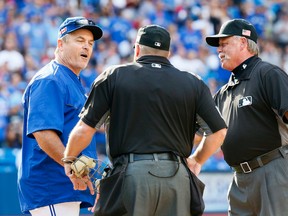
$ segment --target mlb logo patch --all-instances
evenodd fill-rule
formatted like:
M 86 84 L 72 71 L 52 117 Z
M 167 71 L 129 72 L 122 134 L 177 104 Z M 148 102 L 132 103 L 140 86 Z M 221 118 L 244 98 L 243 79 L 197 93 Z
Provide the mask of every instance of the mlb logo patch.
M 159 42 L 155 42 L 154 45 L 158 47 L 161 47 L 161 43 Z
M 161 68 L 161 64 L 153 63 L 152 62 L 151 67 L 156 68 Z
M 247 97 L 242 97 L 244 98 L 239 99 L 238 108 L 245 107 L 243 106 L 248 106 L 252 105 L 252 96 L 245 96 Z

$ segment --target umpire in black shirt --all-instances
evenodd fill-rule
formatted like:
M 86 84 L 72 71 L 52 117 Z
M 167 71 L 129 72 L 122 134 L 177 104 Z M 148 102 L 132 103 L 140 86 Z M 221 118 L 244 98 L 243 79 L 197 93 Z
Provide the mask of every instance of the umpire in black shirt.
M 269 63 L 263 61 L 258 57 L 257 34 L 254 26 L 245 20 L 241 19 L 236 19 L 228 21 L 222 25 L 219 34 L 207 37 L 206 41 L 209 45 L 217 47 L 222 67 L 232 72 L 229 82 L 216 93 L 215 98 L 216 103 L 228 126 L 227 136 L 222 147 L 225 159 L 235 172 L 228 196 L 229 202 L 229 215 L 254 216 L 288 216 L 288 210 L 288 124 L 288 77 L 286 73 L 278 67 Z
M 113 66 L 104 71 L 95 81 L 85 105 L 80 115 L 81 119 L 71 134 L 65 153 L 65 158 L 70 158 L 79 154 L 88 144 L 97 129 L 104 123 L 106 127 L 107 139 L 107 151 L 114 168 L 108 173 L 108 177 L 102 180 L 100 184 L 100 197 L 96 207 L 96 215 L 158 216 L 185 216 L 202 214 L 191 209 L 191 193 L 189 177 L 191 175 L 190 170 L 198 176 L 201 166 L 222 144 L 226 134 L 226 126 L 216 107 L 208 88 L 200 78 L 188 72 L 179 70 L 171 65 L 168 59 L 170 43 L 170 34 L 163 28 L 157 25 L 149 25 L 139 29 L 134 49 L 134 62 L 128 64 Z M 207 134 L 205 141 L 200 144 L 195 152 L 191 156 L 194 135 L 196 130 L 196 116 L 200 116 L 209 127 L 211 133 Z M 71 179 L 69 164 L 64 166 L 67 174 Z

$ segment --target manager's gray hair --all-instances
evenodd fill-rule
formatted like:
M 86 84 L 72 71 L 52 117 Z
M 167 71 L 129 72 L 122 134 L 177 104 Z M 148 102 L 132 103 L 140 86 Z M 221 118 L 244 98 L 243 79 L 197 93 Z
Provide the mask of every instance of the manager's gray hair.
M 61 38 L 59 39 L 66 43 L 68 41 L 69 35 L 70 34 L 67 34 L 65 35 Z M 59 53 L 59 50 L 57 46 L 54 52 L 55 55 Z

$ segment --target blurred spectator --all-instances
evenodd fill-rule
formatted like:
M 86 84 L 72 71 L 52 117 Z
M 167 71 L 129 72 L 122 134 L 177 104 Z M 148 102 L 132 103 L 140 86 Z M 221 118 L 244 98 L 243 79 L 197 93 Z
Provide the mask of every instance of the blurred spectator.
M 47 32 L 47 38 L 48 42 L 47 46 L 49 47 L 53 47 L 53 49 L 55 49 L 57 45 L 57 41 L 58 35 L 57 36 L 58 28 L 58 27 L 61 23 L 62 21 L 63 20 L 58 17 L 53 17 L 46 19 L 45 26 L 45 28 Z
M 190 50 L 198 51 L 199 46 L 202 42 L 202 32 L 194 26 L 194 22 L 192 19 L 188 18 L 187 20 L 186 18 L 185 25 L 181 28 L 179 29 L 180 39 L 180 40 L 183 44 L 185 48 L 185 49 Z
M 92 84 L 94 80 L 98 75 L 100 72 L 97 71 L 96 66 L 97 64 L 95 59 L 91 59 L 88 64 L 86 68 L 84 69 L 80 75 L 81 80 L 83 87 L 84 87 L 86 92 L 88 93 Z
M 24 57 L 25 61 L 25 68 L 24 77 L 27 85 L 28 82 L 29 84 L 29 82 L 34 75 L 37 71 L 40 67 L 41 68 L 34 58 L 28 53 L 26 53 Z
M 22 74 L 19 72 L 14 72 L 10 74 L 9 79 L 10 77 L 9 81 L 10 85 L 8 86 L 9 98 L 9 116 L 22 116 L 22 106 L 21 102 L 22 98 L 22 93 L 23 95 L 26 85 L 26 84 L 23 80 Z
M 153 16 L 153 14 L 156 14 L 156 9 L 154 5 L 154 1 L 152 0 L 145 0 L 147 1 L 143 1 L 139 6 L 137 15 L 138 14 L 140 17 L 144 18 Z
M 284 51 L 288 44 L 288 26 L 287 28 L 288 20 L 288 11 L 284 12 L 285 11 L 281 11 L 279 18 L 275 23 L 273 29 L 273 37 L 276 41 L 276 42 L 280 48 L 284 49 L 282 50 Z
M 117 42 L 117 44 L 121 42 L 127 38 L 127 34 L 128 34 L 132 27 L 131 21 L 130 21 L 126 18 L 124 18 L 124 15 L 120 16 L 110 17 L 109 34 L 112 41 Z M 124 12 L 123 10 L 123 14 L 126 14 Z M 121 12 L 120 14 L 122 14 Z
M 165 27 L 169 25 L 173 20 L 173 13 L 166 8 L 164 3 L 163 2 L 158 0 L 159 1 L 154 1 L 155 11 L 154 10 L 149 13 L 147 19 L 148 17 L 149 22 L 144 24 L 149 24 L 154 23 Z
M 252 7 L 253 9 L 247 17 L 245 17 L 247 20 L 253 24 L 257 32 L 258 36 L 258 37 L 265 38 L 265 25 L 270 22 L 269 21 L 268 16 L 267 9 L 266 5 L 261 5 L 261 4 L 259 5 L 253 5 Z
M 19 72 L 14 72 L 10 74 L 10 78 L 9 80 L 10 84 L 8 88 L 9 98 L 8 109 L 9 107 L 8 116 L 8 122 L 6 134 L 6 138 L 7 146 L 11 148 L 21 148 L 22 144 L 22 126 L 23 118 L 22 113 L 23 111 L 21 102 L 22 96 L 23 93 L 26 86 L 26 84 L 23 80 L 22 74 Z
M 5 2 L 4 5 L 5 6 L 4 9 L 5 12 L 4 21 L 7 27 L 5 28 L 10 30 L 10 27 L 12 27 L 14 21 L 14 17 L 15 17 L 17 13 L 17 9 L 16 5 L 14 1 L 3 1 Z
M 22 120 L 21 118 L 17 116 L 13 116 L 12 118 L 11 116 L 10 122 L 7 129 L 7 137 L 6 135 L 7 146 L 10 148 L 21 148 L 22 146 Z
M 178 43 L 180 44 L 177 44 L 177 47 L 174 48 L 174 51 L 169 59 L 172 65 L 178 68 L 181 70 L 191 71 L 191 69 L 193 69 L 188 61 L 187 56 L 187 51 L 183 45 L 183 44 Z
M 214 95 L 217 91 L 219 88 L 220 87 L 218 82 L 217 81 L 214 77 L 211 77 L 207 79 L 207 84 L 209 88 L 212 95 Z
M 44 19 L 40 11 L 34 11 L 29 14 L 29 24 L 30 24 L 26 39 L 25 40 L 26 48 L 26 52 L 33 56 L 33 58 L 37 60 L 37 62 L 41 62 L 44 56 L 49 44 L 48 35 L 47 31 L 46 26 L 43 20 Z
M 6 32 L 5 31 L 5 26 L 6 28 L 4 21 L 1 20 L 1 17 L 0 19 L 0 45 L 1 49 L 0 50 L 3 48 L 4 44 L 4 40 Z
M 4 46 L 2 50 L 0 52 L 0 67 L 4 67 L 2 66 L 6 64 L 6 68 L 8 71 L 9 72 L 16 72 L 14 71 L 22 72 L 22 71 L 24 68 L 24 58 L 23 56 L 17 49 L 18 46 L 17 39 L 15 32 L 9 31 L 4 39 Z
M 288 47 L 287 45 L 284 51 L 283 58 L 283 68 L 286 73 L 288 73 Z
M 1 81 L 0 84 L 0 148 L 6 146 L 6 136 L 8 124 L 8 118 L 9 108 L 7 102 L 8 100 L 9 102 L 9 95 L 6 89 L 7 87 L 5 82 Z M 1 67 L 0 69 L 1 71 Z
M 214 33 L 215 33 L 219 32 L 220 26 L 221 28 L 222 23 L 229 19 L 229 17 L 227 13 L 228 12 L 227 7 L 228 6 L 224 4 L 226 3 L 227 5 L 227 1 L 215 0 L 210 0 L 212 1 L 208 1 L 208 8 L 209 20 L 212 24 L 213 25 Z
M 7 16 L 7 8 L 5 6 L 5 0 L 0 0 L 0 21 L 1 23 L 5 21 L 3 20 L 6 20 Z
M 121 63 L 121 60 L 120 56 L 118 52 L 118 48 L 117 43 L 116 44 L 113 40 L 109 45 L 109 46 L 108 50 L 107 55 L 104 62 L 105 67 L 103 68 L 105 68 L 112 65 L 119 64 Z
M 261 45 L 262 49 L 259 55 L 262 59 L 263 60 L 279 66 L 281 66 L 281 60 L 282 62 L 281 53 L 281 48 L 277 46 L 275 42 L 270 40 L 266 40 L 261 43 Z

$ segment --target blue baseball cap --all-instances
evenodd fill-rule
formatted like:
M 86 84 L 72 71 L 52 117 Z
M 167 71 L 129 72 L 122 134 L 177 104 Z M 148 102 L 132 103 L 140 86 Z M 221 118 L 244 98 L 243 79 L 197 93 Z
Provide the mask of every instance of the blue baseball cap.
M 58 34 L 58 38 L 62 38 L 65 35 L 80 29 L 87 29 L 91 31 L 95 40 L 97 40 L 101 38 L 103 34 L 103 32 L 100 27 L 99 27 L 91 20 L 87 19 L 84 17 L 72 17 L 68 18 L 60 25 Z

